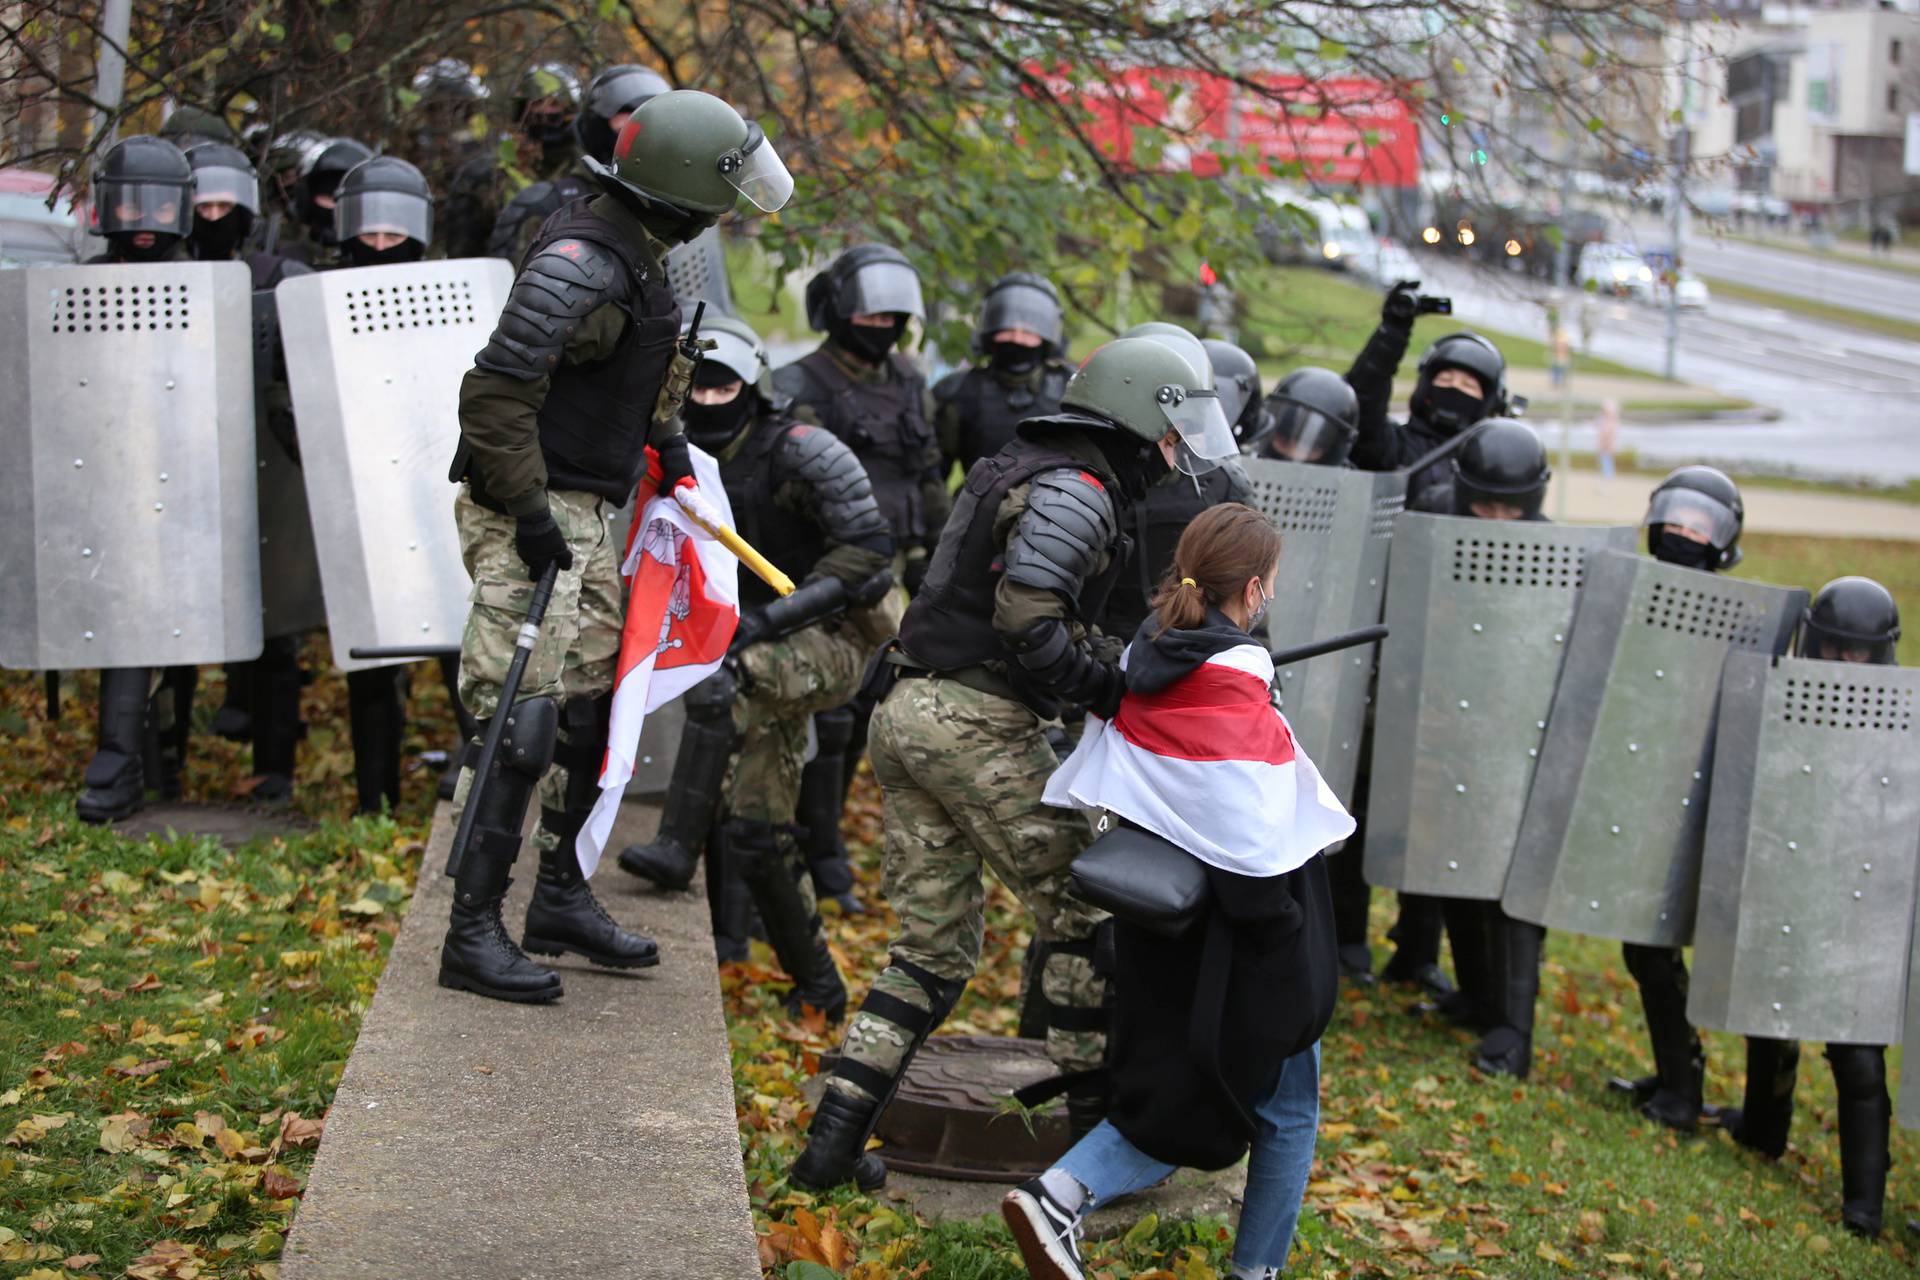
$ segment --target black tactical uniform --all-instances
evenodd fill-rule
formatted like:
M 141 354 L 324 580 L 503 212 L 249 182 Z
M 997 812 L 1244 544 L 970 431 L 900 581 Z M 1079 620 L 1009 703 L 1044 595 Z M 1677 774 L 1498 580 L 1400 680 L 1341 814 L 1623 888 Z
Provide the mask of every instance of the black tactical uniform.
M 1056 289 L 1044 277 L 1017 271 L 1000 278 L 987 290 L 971 341 L 976 364 L 953 371 L 933 387 L 933 418 L 945 476 L 956 462 L 964 474 L 979 458 L 992 456 L 1011 439 L 1020 420 L 1054 414 L 1073 370 L 1064 360 L 1066 349 L 1063 317 Z M 1017 330 L 1039 340 L 1037 345 L 997 340 L 997 334 Z

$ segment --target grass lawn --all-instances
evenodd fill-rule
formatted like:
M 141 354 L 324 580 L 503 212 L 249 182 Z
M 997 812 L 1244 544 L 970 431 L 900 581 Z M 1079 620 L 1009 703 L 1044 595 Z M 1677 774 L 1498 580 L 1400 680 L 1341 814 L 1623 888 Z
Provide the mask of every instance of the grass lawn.
M 1774 308 L 1784 311 L 1913 342 L 1920 342 L 1920 324 L 1789 294 L 1742 285 L 1717 278 L 1704 278 L 1715 295 Z
M 1763 473 L 1728 470 L 1728 474 L 1745 490 L 1763 488 L 1920 504 L 1920 479 L 1885 486 Z M 1643 464 L 1635 451 L 1629 450 L 1614 457 L 1617 474 L 1664 478 L 1674 467 Z M 1542 427 L 1554 465 L 1558 466 L 1556 419 L 1542 416 L 1536 423 Z M 1576 451 L 1570 455 L 1573 470 L 1598 471 L 1598 454 Z

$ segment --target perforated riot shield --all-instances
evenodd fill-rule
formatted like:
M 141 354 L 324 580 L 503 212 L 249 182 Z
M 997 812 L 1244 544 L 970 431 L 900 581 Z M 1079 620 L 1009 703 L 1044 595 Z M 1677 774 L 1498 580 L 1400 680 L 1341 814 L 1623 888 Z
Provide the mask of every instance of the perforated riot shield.
M 274 292 L 263 290 L 252 294 L 256 445 L 263 629 L 267 637 L 299 634 L 325 625 L 325 608 L 304 481 L 299 467 L 295 426 L 285 402 L 285 374 L 280 358 L 280 333 Z
M 1590 558 L 1502 903 L 1509 915 L 1547 927 L 1648 945 L 1682 946 L 1692 937 L 1721 669 L 1730 651 L 1782 654 L 1807 599 L 1807 592 L 1725 578 L 1617 551 L 1596 551 Z
M 0 270 L 0 438 L 7 456 L 0 483 L 0 666 L 33 669 L 187 665 L 250 659 L 262 649 L 248 269 L 239 263 L 170 263 Z
M 335 664 L 349 671 L 379 664 L 350 658 L 352 648 L 460 645 L 470 586 L 460 554 L 448 469 L 458 441 L 458 396 L 461 380 L 489 336 L 514 278 L 509 263 L 483 257 L 341 270 L 290 278 L 280 283 L 276 294 Z
M 1703 1028 L 1776 1038 L 1857 1044 L 1900 1042 L 1920 834 L 1920 670 L 1735 653 L 1728 656 L 1721 684 L 1688 1008 L 1689 1021 Z
M 1401 892 L 1494 901 L 1502 895 L 1588 556 L 1600 548 L 1631 550 L 1637 531 L 1622 527 L 1580 527 L 1405 513 L 1396 520 L 1383 614 L 1391 634 L 1381 648 L 1364 861 L 1367 883 Z
M 669 285 L 689 317 L 696 302 L 707 301 L 710 311 L 728 315 L 737 314 L 732 297 L 720 233 L 717 227 L 711 227 L 691 242 L 673 248 L 667 254 L 665 264 Z
M 1275 652 L 1379 622 L 1393 522 L 1404 504 L 1406 477 L 1400 473 L 1374 473 L 1265 459 L 1246 459 L 1244 465 L 1252 490 L 1251 504 L 1273 520 L 1283 539 L 1273 607 L 1268 614 L 1268 647 Z M 1282 706 L 1299 742 L 1337 795 L 1350 801 L 1357 771 L 1375 654 L 1371 648 L 1355 648 L 1292 664 L 1277 672 Z

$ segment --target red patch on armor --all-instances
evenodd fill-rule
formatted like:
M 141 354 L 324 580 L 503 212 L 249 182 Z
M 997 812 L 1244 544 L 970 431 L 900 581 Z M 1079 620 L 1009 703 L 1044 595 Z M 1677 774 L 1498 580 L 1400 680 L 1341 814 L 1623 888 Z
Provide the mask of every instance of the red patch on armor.
M 1104 492 L 1104 485 L 1098 477 L 1091 473 L 1084 470 L 1078 473 L 1079 478 L 1101 491 Z
M 556 252 L 571 259 L 577 260 L 582 252 L 582 247 L 578 242 L 564 241 L 554 246 Z
M 796 424 L 789 428 L 788 434 L 796 438 L 802 438 L 812 433 L 816 428 L 810 425 L 804 424 Z
M 613 155 L 616 160 L 624 160 L 628 158 L 634 142 L 642 128 L 641 122 L 636 118 L 630 118 L 622 128 L 614 146 Z

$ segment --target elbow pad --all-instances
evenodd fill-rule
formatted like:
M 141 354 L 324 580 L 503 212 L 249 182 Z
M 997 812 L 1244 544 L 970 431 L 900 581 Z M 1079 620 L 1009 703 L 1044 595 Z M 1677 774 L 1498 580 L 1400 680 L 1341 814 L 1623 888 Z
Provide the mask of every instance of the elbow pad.
M 1125 685 L 1119 668 L 1096 659 L 1084 644 L 1073 640 L 1061 619 L 1043 619 L 1010 639 L 1017 661 L 1033 682 L 1060 698 L 1081 705 L 1106 720 L 1116 712 Z

